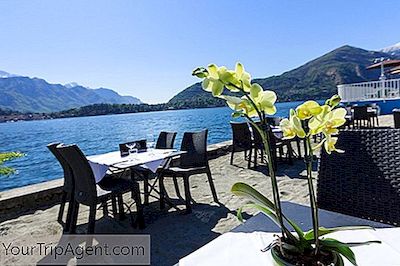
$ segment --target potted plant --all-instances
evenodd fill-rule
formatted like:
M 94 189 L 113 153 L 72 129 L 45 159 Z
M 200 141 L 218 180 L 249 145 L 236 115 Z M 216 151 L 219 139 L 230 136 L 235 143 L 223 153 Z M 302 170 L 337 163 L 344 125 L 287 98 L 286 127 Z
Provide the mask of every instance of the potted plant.
M 345 123 L 346 109 L 337 107 L 340 102 L 340 97 L 336 95 L 329 99 L 322 105 L 312 100 L 304 102 L 295 109 L 290 110 L 290 116 L 280 122 L 280 127 L 283 132 L 284 138 L 289 139 L 297 137 L 305 140 L 306 146 L 305 153 L 305 162 L 307 170 L 307 177 L 313 228 L 309 231 L 304 232 L 300 227 L 282 212 L 281 202 L 270 142 L 271 132 L 265 115 L 274 115 L 276 111 L 275 103 L 277 99 L 275 92 L 263 89 L 258 83 L 252 83 L 250 74 L 246 72 L 242 64 L 237 62 L 235 70 L 228 70 L 225 66 L 219 67 L 211 63 L 207 68 L 203 67 L 196 68 L 191 75 L 203 79 L 202 86 L 205 91 L 211 92 L 213 96 L 226 100 L 228 106 L 234 111 L 232 115 L 234 118 L 243 117 L 258 131 L 262 138 L 264 149 L 267 159 L 273 194 L 273 200 L 269 199 L 250 186 L 244 183 L 235 183 L 231 189 L 234 194 L 249 199 L 249 203 L 238 209 L 237 217 L 242 220 L 241 212 L 244 207 L 251 207 L 264 213 L 278 225 L 281 231 L 280 235 L 264 251 L 270 251 L 275 262 L 279 265 L 344 265 L 343 257 L 347 258 L 352 264 L 356 266 L 356 258 L 350 247 L 354 246 L 381 242 L 371 241 L 360 243 L 344 243 L 334 239 L 325 237 L 325 235 L 341 230 L 372 229 L 367 226 L 361 226 L 326 228 L 319 226 L 317 202 L 313 184 L 312 171 L 313 152 L 317 149 L 323 147 L 328 154 L 335 152 L 344 152 L 335 148 L 338 137 L 338 128 Z M 321 133 L 323 137 L 319 143 L 313 146 L 312 137 Z M 229 94 L 223 93 L 227 91 L 231 92 Z

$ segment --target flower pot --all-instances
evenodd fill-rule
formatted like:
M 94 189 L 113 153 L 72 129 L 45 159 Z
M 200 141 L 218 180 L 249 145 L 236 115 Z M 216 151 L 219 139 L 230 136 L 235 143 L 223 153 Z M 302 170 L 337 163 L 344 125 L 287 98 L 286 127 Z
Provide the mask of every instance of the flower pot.
M 287 257 L 283 256 L 280 250 L 279 246 L 274 246 L 271 250 L 271 254 L 274 261 L 275 265 L 280 266 L 297 266 L 301 265 L 312 266 L 322 265 L 331 266 L 336 266 L 343 265 L 343 261 L 339 254 L 335 252 L 327 251 L 319 254 L 318 257 L 312 254 L 313 255 L 308 256 L 304 254 L 298 255 L 291 254 Z

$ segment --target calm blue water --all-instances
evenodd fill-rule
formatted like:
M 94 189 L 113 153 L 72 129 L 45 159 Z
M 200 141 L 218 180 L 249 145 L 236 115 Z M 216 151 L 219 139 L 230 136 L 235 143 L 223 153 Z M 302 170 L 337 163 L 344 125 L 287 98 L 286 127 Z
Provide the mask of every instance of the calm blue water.
M 175 147 L 178 148 L 184 131 L 194 131 L 208 128 L 209 132 L 208 143 L 212 144 L 231 139 L 231 129 L 229 123 L 231 119 L 231 111 L 228 107 L 217 108 L 182 110 L 102 116 L 60 119 L 39 121 L 29 121 L 13 123 L 0 123 L 0 152 L 13 151 L 24 152 L 26 156 L 7 163 L 7 165 L 16 168 L 18 173 L 8 176 L 0 176 L 0 191 L 59 178 L 63 175 L 61 168 L 46 147 L 48 143 L 59 141 L 68 144 L 77 143 L 86 155 L 98 154 L 118 150 L 118 143 L 144 138 L 150 133 L 157 137 L 160 131 L 178 131 Z M 278 112 L 276 116 L 288 116 L 289 109 L 297 106 L 299 102 L 277 103 Z

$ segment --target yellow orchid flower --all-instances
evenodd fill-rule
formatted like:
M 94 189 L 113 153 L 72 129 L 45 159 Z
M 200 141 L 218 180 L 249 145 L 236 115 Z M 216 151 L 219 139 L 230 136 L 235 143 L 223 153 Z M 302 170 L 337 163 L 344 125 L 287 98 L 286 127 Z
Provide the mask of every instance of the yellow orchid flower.
M 269 115 L 273 115 L 277 112 L 276 111 L 275 103 L 277 99 L 275 92 L 267 90 L 264 91 L 260 85 L 256 83 L 251 84 L 250 93 L 250 97 L 259 109 Z
M 244 109 L 244 104 L 242 99 L 238 97 L 225 95 L 221 95 L 217 97 L 226 100 L 227 104 L 232 110 L 237 111 L 243 111 Z
M 242 88 L 245 92 L 249 92 L 251 87 L 251 77 L 249 73 L 244 70 L 244 66 L 239 62 L 237 62 L 235 67 L 235 71 L 230 70 L 229 73 L 230 76 L 222 81 L 225 83 L 226 88 L 233 92 L 237 92 L 240 90 L 237 88 Z
M 335 107 L 340 103 L 341 99 L 342 98 L 338 95 L 333 95 L 330 99 L 326 100 L 325 104 L 328 105 L 333 108 L 334 107 Z
M 205 91 L 212 92 L 213 96 L 217 96 L 221 95 L 224 89 L 224 85 L 222 81 L 219 78 L 218 67 L 214 64 L 210 64 L 207 69 L 207 74 L 202 83 L 202 86 Z M 195 75 L 201 75 L 200 73 L 196 73 Z
M 297 116 L 294 110 L 291 110 L 289 119 L 285 118 L 280 123 L 280 127 L 283 133 L 284 139 L 291 139 L 297 136 L 301 138 L 303 138 L 307 135 L 302 127 L 300 119 Z
M 344 153 L 344 151 L 336 148 L 335 146 L 337 142 L 338 138 L 336 137 L 331 137 L 330 135 L 325 139 L 324 143 L 324 147 L 327 153 L 330 154 L 334 151 L 340 153 Z
M 312 100 L 308 101 L 307 101 L 297 107 L 296 110 L 297 114 L 299 119 L 304 120 L 308 119 L 321 113 L 322 109 L 320 105 L 315 101 L 310 101 Z
M 326 135 L 338 134 L 338 128 L 343 125 L 346 121 L 345 116 L 347 111 L 343 108 L 332 109 L 328 105 L 324 105 L 320 114 L 310 119 L 308 125 L 310 129 L 310 134 L 315 135 L 322 132 Z

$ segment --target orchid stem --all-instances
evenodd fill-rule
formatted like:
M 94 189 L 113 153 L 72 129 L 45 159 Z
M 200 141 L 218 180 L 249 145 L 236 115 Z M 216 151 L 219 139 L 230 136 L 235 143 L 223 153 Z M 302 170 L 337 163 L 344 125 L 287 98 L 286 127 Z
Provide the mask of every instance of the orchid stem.
M 317 201 L 315 195 L 314 187 L 313 185 L 312 170 L 313 152 L 311 144 L 311 136 L 307 136 L 305 140 L 306 140 L 307 144 L 307 152 L 305 160 L 307 168 L 307 174 L 308 186 L 310 197 L 312 214 L 313 228 L 314 237 L 315 243 L 315 254 L 318 254 L 319 250 L 319 227 L 318 210 Z

